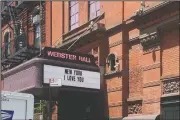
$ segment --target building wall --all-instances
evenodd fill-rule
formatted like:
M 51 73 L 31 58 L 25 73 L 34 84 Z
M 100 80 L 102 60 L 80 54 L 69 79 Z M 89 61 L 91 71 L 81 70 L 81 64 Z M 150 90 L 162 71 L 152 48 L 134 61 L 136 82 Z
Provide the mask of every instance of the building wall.
M 19 16 L 20 20 L 22 20 L 23 24 L 23 28 L 26 33 L 27 31 L 29 45 L 33 45 L 34 43 L 34 26 L 32 25 L 32 21 L 30 15 L 31 17 L 31 12 L 32 12 L 35 6 L 31 5 L 28 5 L 30 6 L 24 8 L 20 13 Z M 41 24 L 41 36 L 43 40 L 42 45 L 45 46 L 49 46 L 51 42 L 50 25 L 51 27 L 50 22 L 50 2 L 44 2 L 46 3 L 42 5 L 43 7 L 42 17 L 46 16 L 45 17 L 43 20 L 45 21 L 45 22 Z M 10 25 L 14 30 L 14 25 L 12 21 L 9 21 L 9 25 L 7 24 L 2 26 L 2 41 L 4 41 L 4 34 L 8 31 L 12 32 L 11 33 L 11 39 L 13 43 L 14 40 L 14 35 L 13 30 L 8 26 Z
M 63 25 L 63 18 L 64 20 L 63 13 L 63 1 L 53 1 L 52 4 L 52 45 L 54 45 L 58 42 L 56 41 L 60 41 L 62 40 L 63 28 L 64 30 Z M 57 13 L 58 10 L 58 15 Z
M 171 53 L 173 51 L 177 51 L 179 47 L 173 47 L 169 49 L 165 50 L 161 53 L 160 49 L 155 50 L 150 52 L 143 51 L 142 47 L 139 41 L 132 43 L 128 42 L 128 40 L 132 40 L 138 37 L 142 31 L 131 21 L 125 24 L 130 27 L 125 31 L 123 29 L 122 23 L 129 18 L 134 15 L 137 10 L 141 8 L 141 2 L 125 1 L 112 2 L 106 1 L 101 1 L 100 4 L 101 13 L 104 13 L 104 18 L 98 22 L 105 24 L 106 31 L 112 29 L 116 26 L 120 25 L 118 30 L 115 30 L 104 36 L 105 38 L 101 39 L 106 43 L 104 45 L 100 44 L 104 42 L 99 42 L 89 43 L 83 47 L 77 49 L 78 52 L 88 53 L 94 49 L 99 50 L 98 55 L 98 60 L 100 64 L 105 66 L 105 73 L 109 73 L 111 72 L 109 68 L 106 63 L 106 58 L 110 53 L 114 53 L 117 57 L 119 59 L 118 63 L 120 64 L 120 70 L 129 71 L 128 76 L 129 78 L 118 75 L 114 77 L 109 77 L 104 79 L 107 89 L 107 100 L 109 108 L 108 113 L 110 118 L 116 118 L 124 116 L 131 115 L 121 109 L 126 109 L 127 107 L 132 105 L 131 102 L 135 102 L 140 99 L 141 109 L 138 114 L 149 114 L 158 113 L 160 110 L 160 104 L 161 88 L 160 84 L 161 70 L 161 56 L 163 60 L 162 63 L 162 75 L 169 75 L 168 71 L 170 71 L 177 75 L 178 67 L 178 56 Z M 53 11 L 57 10 L 59 15 L 53 12 L 53 20 L 55 25 L 60 27 L 53 27 L 53 37 L 56 39 L 60 38 L 58 43 L 62 43 L 61 37 L 63 33 L 61 28 L 60 30 L 61 22 L 61 12 L 59 12 L 61 8 L 61 2 L 53 2 L 54 6 Z M 79 26 L 88 23 L 88 3 L 84 1 L 79 1 Z M 63 2 L 65 3 L 64 12 L 64 33 L 69 33 L 69 17 L 68 2 Z M 161 40 L 164 41 L 171 39 L 176 40 L 176 42 L 170 43 L 172 44 L 163 43 L 162 49 L 171 45 L 177 45 L 177 38 L 178 37 L 172 38 L 174 36 L 169 34 L 168 34 Z M 145 1 L 146 9 L 153 6 L 161 3 L 161 1 Z M 127 101 L 125 99 L 128 101 L 128 106 L 122 103 Z M 127 56 L 128 61 L 122 59 Z M 124 42 L 130 43 L 129 45 L 125 45 Z M 169 58 L 170 54 L 174 57 Z M 122 67 L 124 66 L 129 66 L 129 68 Z M 152 83 L 157 85 L 151 86 Z M 172 34 L 176 34 L 178 33 L 172 32 Z M 122 96 L 127 96 L 123 99 Z M 124 91 L 128 89 L 129 93 L 126 91 Z M 128 84 L 126 82 L 122 82 L 126 80 Z M 123 95 L 127 93 L 129 95 Z M 93 39 L 97 39 L 96 37 Z M 52 41 L 55 42 L 55 40 Z M 106 51 L 106 53 L 103 52 Z M 170 67 L 167 66 L 170 65 Z
M 163 77 L 173 75 L 179 75 L 179 53 L 180 55 L 179 50 L 180 46 L 179 45 L 179 30 L 177 29 L 174 29 L 164 32 L 162 39 L 163 40 L 162 45 L 162 50 L 161 54 L 162 60 L 162 75 Z
M 98 22 L 104 24 L 107 32 L 100 37 L 94 36 L 91 39 L 95 40 L 95 42 L 88 43 L 80 47 L 76 48 L 75 52 L 90 53 L 96 57 L 97 61 L 97 65 L 104 66 L 105 72 L 103 84 L 105 89 L 105 94 L 104 101 L 107 106 L 106 116 L 110 118 L 120 118 L 122 117 L 140 114 L 152 114 L 160 112 L 160 99 L 162 94 L 161 91 L 161 77 L 166 76 L 179 74 L 179 32 L 176 28 L 170 31 L 166 31 L 160 39 L 161 42 L 158 48 L 148 51 L 144 51 L 142 46 L 138 37 L 144 33 L 150 33 L 157 30 L 157 26 L 152 26 L 148 28 L 140 29 L 138 24 L 133 21 L 126 21 L 134 15 L 137 10 L 141 8 L 140 1 L 120 1 L 116 2 L 104 1 L 100 1 L 100 10 L 103 15 L 104 12 L 104 17 Z M 45 7 L 45 43 L 42 44 L 45 46 L 51 46 L 52 41 L 52 46 L 56 46 L 58 44 L 63 44 L 64 35 L 74 31 L 73 35 L 74 34 L 83 29 L 82 26 L 89 23 L 88 16 L 88 2 L 84 1 L 79 1 L 79 25 L 80 27 L 71 31 L 69 29 L 69 1 L 54 1 L 50 2 L 46 2 Z M 115 54 L 119 64 L 119 70 L 114 73 L 111 71 L 107 63 L 107 56 L 112 53 Z M 162 2 L 159 1 L 146 1 L 145 5 L 151 7 Z M 29 38 L 31 45 L 33 38 L 33 33 L 29 32 Z M 139 111 L 130 112 L 128 110 L 132 108 L 137 108 Z M 2 27 L 3 33 L 7 26 Z M 50 12 L 52 7 L 52 13 Z

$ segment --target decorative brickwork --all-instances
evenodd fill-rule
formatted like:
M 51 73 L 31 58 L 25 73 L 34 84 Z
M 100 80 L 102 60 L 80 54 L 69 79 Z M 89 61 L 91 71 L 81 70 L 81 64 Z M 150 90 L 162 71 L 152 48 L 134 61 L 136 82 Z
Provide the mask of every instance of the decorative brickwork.
M 163 81 L 162 85 L 163 84 L 162 86 L 163 94 L 177 93 L 180 91 L 180 80 L 178 79 L 175 79 L 171 80 L 167 80 Z
M 154 82 L 149 82 L 144 84 L 143 87 L 144 88 L 157 86 L 160 86 L 160 83 L 162 82 L 158 81 L 152 81 Z
M 146 66 L 143 67 L 143 71 L 151 70 L 152 69 L 159 68 L 160 67 L 160 63 L 159 62 L 154 64 Z
M 128 110 L 128 114 L 141 114 L 142 112 L 142 104 L 138 103 L 133 104 L 129 105 Z
M 142 77 L 143 71 L 141 70 L 144 70 L 140 67 L 136 67 L 132 69 L 131 69 L 129 73 L 129 77 L 130 85 L 129 90 L 130 88 L 130 97 L 134 97 L 138 95 L 138 96 L 142 94 L 142 86 L 143 88 L 142 84 L 143 76 Z

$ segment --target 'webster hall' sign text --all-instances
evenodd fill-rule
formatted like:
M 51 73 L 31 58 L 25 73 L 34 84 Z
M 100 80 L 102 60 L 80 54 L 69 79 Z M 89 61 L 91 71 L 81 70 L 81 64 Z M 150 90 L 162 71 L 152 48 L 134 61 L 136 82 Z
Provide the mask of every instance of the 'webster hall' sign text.
M 42 56 L 45 58 L 57 60 L 67 61 L 68 62 L 87 64 L 95 65 L 95 61 L 94 56 L 86 54 L 84 54 L 73 52 L 62 50 L 61 50 L 57 48 L 55 48 L 45 47 L 42 51 Z

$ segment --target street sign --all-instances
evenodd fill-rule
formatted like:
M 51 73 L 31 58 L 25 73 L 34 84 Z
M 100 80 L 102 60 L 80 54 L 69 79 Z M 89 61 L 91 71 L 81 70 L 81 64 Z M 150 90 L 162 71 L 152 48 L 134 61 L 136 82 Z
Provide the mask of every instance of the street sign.
M 58 87 L 62 86 L 62 79 L 61 78 L 57 79 L 53 78 L 50 78 L 49 81 L 51 87 Z

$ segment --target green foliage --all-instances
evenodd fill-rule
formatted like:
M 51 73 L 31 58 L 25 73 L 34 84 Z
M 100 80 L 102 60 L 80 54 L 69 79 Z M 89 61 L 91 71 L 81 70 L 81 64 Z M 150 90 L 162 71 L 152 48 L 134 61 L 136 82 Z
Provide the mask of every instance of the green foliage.
M 42 101 L 35 102 L 35 106 L 34 104 L 35 108 L 34 106 L 34 111 L 35 115 L 37 113 L 42 113 L 42 114 L 46 113 L 47 110 L 46 110 L 48 106 L 48 101 L 40 100 Z

